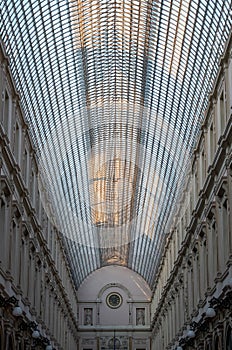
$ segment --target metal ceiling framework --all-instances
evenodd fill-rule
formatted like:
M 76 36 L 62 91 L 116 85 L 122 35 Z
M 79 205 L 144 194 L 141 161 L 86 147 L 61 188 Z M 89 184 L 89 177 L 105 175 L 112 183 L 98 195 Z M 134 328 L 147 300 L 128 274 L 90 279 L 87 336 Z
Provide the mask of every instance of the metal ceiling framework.
M 3 0 L 1 15 L 1 34 L 10 58 L 12 72 L 22 96 L 22 103 L 38 153 L 40 168 L 40 189 L 46 211 L 52 221 L 63 234 L 67 253 L 77 287 L 90 272 L 106 264 L 120 264 L 136 271 L 152 286 L 164 242 L 185 177 L 207 103 L 207 98 L 217 71 L 218 63 L 231 27 L 231 0 L 171 0 L 155 1 L 147 0 Z

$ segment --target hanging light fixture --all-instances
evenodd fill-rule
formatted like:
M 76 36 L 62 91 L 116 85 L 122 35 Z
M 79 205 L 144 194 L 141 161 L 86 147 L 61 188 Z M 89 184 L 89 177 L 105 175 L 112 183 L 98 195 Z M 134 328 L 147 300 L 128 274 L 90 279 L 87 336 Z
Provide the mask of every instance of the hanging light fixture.
M 195 337 L 195 333 L 194 330 L 190 329 L 189 329 L 187 333 L 187 337 L 190 338 L 194 338 Z
M 206 311 L 205 316 L 208 318 L 212 318 L 216 316 L 216 312 L 214 308 L 212 307 L 208 307 L 208 309 Z
M 23 312 L 21 307 L 18 304 L 18 299 L 15 298 L 15 296 L 12 296 L 8 298 L 6 298 L 2 296 L 0 296 L 0 307 L 7 307 L 11 305 L 15 305 L 14 306 L 12 313 L 14 317 L 15 316 L 18 317 L 22 315 Z
M 22 315 L 23 313 L 23 311 L 21 307 L 17 305 L 16 305 L 13 310 L 12 312 L 13 316 L 18 317 Z
M 40 337 L 40 332 L 36 329 L 34 330 L 33 330 L 32 334 L 32 338 L 37 339 Z

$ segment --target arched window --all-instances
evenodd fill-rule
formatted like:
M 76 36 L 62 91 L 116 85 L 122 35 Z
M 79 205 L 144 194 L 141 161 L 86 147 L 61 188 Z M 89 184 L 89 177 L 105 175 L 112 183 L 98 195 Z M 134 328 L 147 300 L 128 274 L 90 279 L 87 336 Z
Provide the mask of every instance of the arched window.
M 231 350 L 232 348 L 232 331 L 230 327 L 229 327 L 227 332 L 226 341 L 226 350 Z
M 113 338 L 109 340 L 108 345 L 109 349 L 119 349 L 121 344 L 120 343 L 119 339 L 115 338 Z

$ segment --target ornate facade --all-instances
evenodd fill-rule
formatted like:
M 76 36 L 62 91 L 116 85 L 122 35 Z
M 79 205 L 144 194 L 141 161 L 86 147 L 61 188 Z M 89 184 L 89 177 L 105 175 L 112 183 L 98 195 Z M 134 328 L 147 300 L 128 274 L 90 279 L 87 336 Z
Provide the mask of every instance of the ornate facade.
M 232 38 L 230 35 L 224 55 L 221 59 L 219 71 L 209 101 L 199 139 L 195 149 L 192 163 L 185 189 L 183 193 L 171 231 L 166 243 L 165 250 L 154 287 L 154 294 L 152 302 L 152 349 L 185 349 L 212 350 L 232 349 L 232 227 L 232 73 Z
M 72 280 L 69 266 L 63 250 L 60 234 L 48 219 L 43 208 L 38 186 L 38 178 L 37 157 L 31 141 L 27 125 L 23 116 L 20 104 L 20 95 L 16 90 L 9 68 L 9 64 L 1 42 L 0 51 L 0 91 L 1 95 L 0 104 L 0 193 L 1 197 L 0 220 L 0 349 L 43 349 L 47 346 L 53 346 L 57 349 L 75 349 L 77 345 L 77 294 Z M 14 316 L 16 306 L 20 307 L 19 316 Z

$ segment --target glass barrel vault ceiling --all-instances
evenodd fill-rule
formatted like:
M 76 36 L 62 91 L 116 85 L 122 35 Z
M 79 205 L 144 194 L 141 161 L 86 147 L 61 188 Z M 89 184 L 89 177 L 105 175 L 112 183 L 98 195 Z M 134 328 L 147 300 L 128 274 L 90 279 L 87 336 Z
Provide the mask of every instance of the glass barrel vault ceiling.
M 63 234 L 68 256 L 77 287 L 89 273 L 101 266 L 114 263 L 127 266 L 141 274 L 152 287 L 162 248 L 183 182 L 203 116 L 209 94 L 231 25 L 231 0 L 175 0 L 155 1 L 147 0 L 2 0 L 1 32 L 11 64 L 12 72 L 22 96 L 22 103 L 38 153 L 40 169 L 40 189 L 46 211 L 52 221 Z

